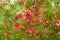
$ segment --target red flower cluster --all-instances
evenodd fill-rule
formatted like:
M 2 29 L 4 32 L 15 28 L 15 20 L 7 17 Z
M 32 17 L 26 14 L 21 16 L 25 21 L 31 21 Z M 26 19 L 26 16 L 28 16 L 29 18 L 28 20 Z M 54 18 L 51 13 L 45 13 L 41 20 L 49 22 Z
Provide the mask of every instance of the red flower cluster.
M 30 22 L 29 21 L 31 22 L 33 19 L 31 17 L 27 17 L 26 20 L 26 22 Z
M 29 17 L 33 15 L 29 10 L 26 10 L 24 13 L 25 16 Z
M 10 30 L 5 33 L 8 35 L 9 35 L 13 32 Z
M 37 38 L 41 36 L 41 33 L 37 31 L 36 34 L 36 36 Z
M 58 20 L 56 20 L 55 24 L 56 26 L 60 26 L 60 21 Z
M 47 17 L 45 21 L 47 23 L 49 23 L 49 19 Z
M 15 20 L 19 20 L 17 19 L 23 18 L 24 14 L 25 13 L 19 13 L 21 14 L 17 14 L 14 19 Z
M 42 19 L 42 15 L 37 15 L 37 17 L 40 21 Z
M 22 25 L 18 23 L 19 24 L 15 24 L 12 26 L 16 29 L 24 27 Z
M 34 28 L 33 27 L 29 27 L 26 31 L 26 32 L 30 33 L 34 32 Z
M 34 6 L 39 7 L 39 4 L 35 4 Z
M 18 0 L 19 4 L 20 3 L 24 2 L 24 0 Z

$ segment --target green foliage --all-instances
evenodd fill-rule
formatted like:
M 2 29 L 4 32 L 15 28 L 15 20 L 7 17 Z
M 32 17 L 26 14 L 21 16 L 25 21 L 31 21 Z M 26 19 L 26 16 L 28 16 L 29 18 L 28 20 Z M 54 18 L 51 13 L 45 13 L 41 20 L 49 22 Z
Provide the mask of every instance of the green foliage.
M 44 0 L 45 1 L 40 2 L 36 0 L 35 1 L 32 1 L 32 0 L 26 0 L 23 3 L 19 3 L 18 0 L 14 0 L 12 4 L 11 0 L 2 1 L 0 2 L 0 40 L 60 40 L 60 34 L 57 33 L 60 31 L 60 25 L 57 31 L 56 29 L 58 26 L 55 25 L 56 18 L 55 18 L 52 16 L 52 13 L 55 10 L 55 11 L 58 11 L 56 13 L 57 14 L 57 19 L 60 20 L 60 8 L 58 7 L 58 4 L 57 4 L 58 0 Z M 32 7 L 33 6 L 33 8 L 37 9 L 38 10 L 39 8 L 41 8 L 40 12 L 39 12 L 39 14 L 43 16 L 43 20 L 45 20 L 47 18 L 49 19 L 49 21 L 53 21 L 46 24 L 42 24 L 40 23 L 39 19 L 36 18 L 36 16 L 32 16 L 32 17 L 35 20 L 36 19 L 37 21 L 34 22 L 27 22 L 25 23 L 25 19 L 26 19 L 26 17 L 23 18 L 15 21 L 15 20 L 12 19 L 18 14 L 26 11 L 26 10 L 30 10 L 30 9 L 27 8 L 24 6 L 24 4 L 26 2 L 27 5 L 28 5 L 29 7 Z M 24 26 L 25 26 L 23 29 L 15 29 L 13 28 L 13 24 L 19 23 L 22 24 Z M 32 34 L 31 33 L 27 33 L 24 31 L 27 29 L 32 25 L 34 29 L 35 28 L 35 31 Z M 43 30 L 53 30 L 55 32 L 51 34 L 47 34 L 43 32 Z M 36 37 L 35 35 L 37 35 L 35 34 L 36 32 L 35 32 L 37 30 L 39 31 L 39 33 L 41 33 L 41 36 L 37 38 Z M 11 30 L 12 31 L 12 34 L 11 35 L 6 34 L 7 31 Z M 34 7 L 35 2 L 38 3 L 40 6 L 39 7 Z M 8 5 L 4 5 L 4 2 L 8 1 L 9 4 Z M 46 8 L 46 12 L 42 12 L 42 9 Z M 20 32 L 23 32 L 23 34 L 20 34 Z M 3 21 L 4 19 L 6 22 Z M 31 10 L 32 12 L 33 10 Z M 53 4 L 52 3 L 53 2 Z M 54 5 L 53 4 L 54 4 Z M 38 13 L 37 14 L 38 14 Z M 6 20 L 7 20 L 7 21 Z

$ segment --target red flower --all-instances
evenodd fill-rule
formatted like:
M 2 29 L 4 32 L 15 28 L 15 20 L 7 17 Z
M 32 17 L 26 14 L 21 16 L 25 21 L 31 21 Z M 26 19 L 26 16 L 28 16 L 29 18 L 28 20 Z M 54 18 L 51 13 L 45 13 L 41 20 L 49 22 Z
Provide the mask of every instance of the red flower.
M 32 16 L 32 15 L 30 11 L 25 11 L 24 15 L 28 17 L 31 16 Z
M 10 30 L 6 32 L 7 34 L 8 35 L 9 35 L 13 32 Z
M 49 21 L 49 19 L 47 17 L 45 21 L 46 21 L 47 24 Z
M 41 20 L 42 18 L 42 16 L 41 15 L 37 15 L 37 18 Z
M 19 13 L 21 14 L 17 14 L 15 18 L 13 19 L 15 20 L 19 20 L 17 19 L 23 18 L 24 14 L 25 13 Z
M 41 25 L 42 24 L 45 24 L 45 21 L 44 20 L 40 20 Z
M 24 14 L 25 13 L 21 13 L 17 15 L 20 17 L 18 18 L 23 18 Z
M 34 28 L 32 27 L 30 27 L 25 31 L 30 33 L 34 32 Z
M 39 7 L 39 4 L 35 4 L 36 7 Z
M 20 24 L 14 24 L 13 27 L 17 29 L 20 28 L 24 27 Z
M 16 20 L 20 19 L 19 18 L 19 16 L 17 16 L 13 19 Z
M 24 0 L 18 0 L 19 4 L 20 3 L 24 2 Z
M 36 37 L 40 37 L 42 35 L 38 32 L 36 32 Z
M 26 22 L 30 21 L 30 23 L 33 19 L 31 17 L 27 17 L 26 20 Z
M 55 24 L 56 26 L 60 26 L 60 21 L 58 20 L 56 20 Z

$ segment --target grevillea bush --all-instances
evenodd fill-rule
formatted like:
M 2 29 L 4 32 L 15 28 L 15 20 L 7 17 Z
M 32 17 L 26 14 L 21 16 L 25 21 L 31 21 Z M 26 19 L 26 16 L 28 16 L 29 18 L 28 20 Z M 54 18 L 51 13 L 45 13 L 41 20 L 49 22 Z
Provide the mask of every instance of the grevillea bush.
M 60 4 L 59 0 L 0 0 L 0 40 L 60 40 Z

